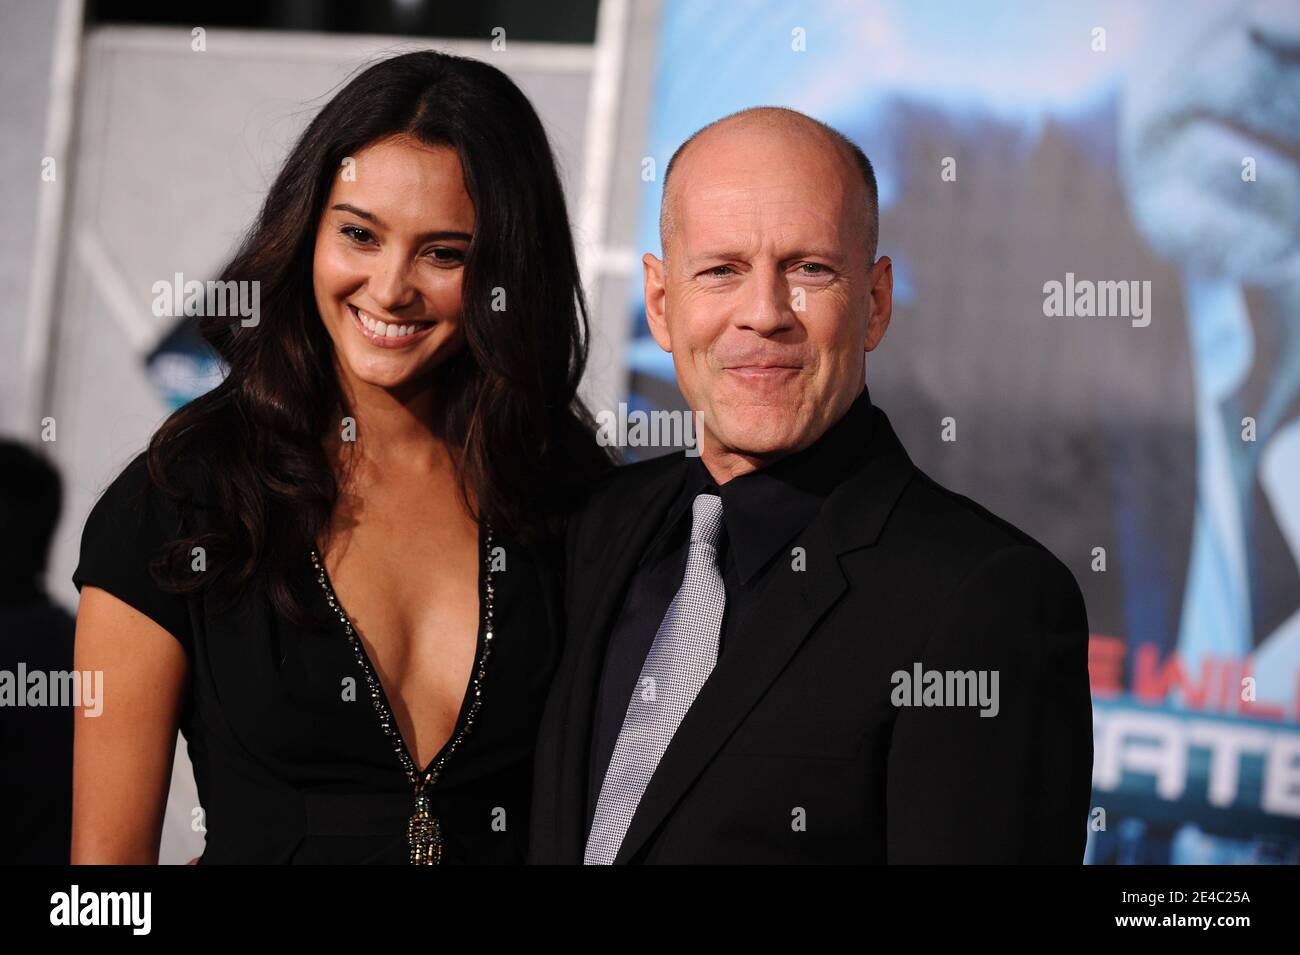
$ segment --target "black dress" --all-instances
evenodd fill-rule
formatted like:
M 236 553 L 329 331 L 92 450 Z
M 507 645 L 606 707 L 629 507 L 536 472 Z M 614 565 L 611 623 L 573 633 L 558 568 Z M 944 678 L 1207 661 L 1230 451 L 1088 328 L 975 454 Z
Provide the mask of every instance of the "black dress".
M 197 464 L 189 469 L 195 504 L 178 504 L 152 487 L 142 453 L 131 462 L 97 502 L 86 522 L 74 584 L 100 587 L 148 616 L 181 641 L 190 661 L 190 681 L 180 724 L 193 767 L 207 836 L 201 863 L 407 863 L 408 827 L 417 807 L 409 757 L 379 684 L 358 641 L 354 641 L 308 546 L 302 554 L 300 588 L 320 622 L 298 628 L 274 611 L 263 587 L 250 586 L 228 606 L 206 592 L 184 595 L 166 592 L 153 581 L 148 565 L 166 543 L 203 526 L 210 517 Z M 562 640 L 558 569 L 552 548 L 526 549 L 480 533 L 480 608 L 493 608 L 490 640 L 481 614 L 476 665 L 451 738 L 428 768 L 442 766 L 428 790 L 428 810 L 442 832 L 442 863 L 521 863 L 527 848 L 533 752 L 536 730 Z

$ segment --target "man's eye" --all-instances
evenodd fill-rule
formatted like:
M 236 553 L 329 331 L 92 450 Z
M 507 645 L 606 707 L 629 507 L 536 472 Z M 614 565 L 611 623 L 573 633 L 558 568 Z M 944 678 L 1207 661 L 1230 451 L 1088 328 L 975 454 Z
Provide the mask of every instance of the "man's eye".
M 363 243 L 367 243 L 373 240 L 373 236 L 366 230 L 355 226 L 345 225 L 338 231 L 357 242 Z
M 810 269 L 814 271 L 804 271 L 808 275 L 818 275 L 826 273 L 828 270 L 825 266 L 819 263 L 809 262 L 800 264 L 800 268 L 806 270 Z
M 706 270 L 705 274 L 714 277 L 724 277 L 729 274 L 733 274 L 733 271 L 729 265 L 719 265 Z

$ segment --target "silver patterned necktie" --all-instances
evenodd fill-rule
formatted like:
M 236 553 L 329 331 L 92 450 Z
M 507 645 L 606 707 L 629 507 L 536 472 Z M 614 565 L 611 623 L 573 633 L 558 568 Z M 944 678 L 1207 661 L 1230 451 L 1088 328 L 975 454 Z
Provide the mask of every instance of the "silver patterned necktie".
M 717 547 L 723 520 L 722 502 L 717 494 L 700 494 L 694 499 L 691 537 L 684 579 L 663 618 L 644 663 L 604 777 L 584 855 L 584 864 L 612 864 L 647 786 L 678 727 L 716 663 L 726 593 L 717 560 Z

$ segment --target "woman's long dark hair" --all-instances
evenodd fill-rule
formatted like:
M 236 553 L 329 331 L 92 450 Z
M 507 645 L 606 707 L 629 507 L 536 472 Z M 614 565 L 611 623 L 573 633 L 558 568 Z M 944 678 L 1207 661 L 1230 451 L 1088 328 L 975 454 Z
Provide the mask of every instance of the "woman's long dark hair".
M 501 71 L 475 60 L 429 51 L 387 58 L 356 76 L 316 115 L 287 158 L 256 221 L 220 280 L 261 283 L 259 325 L 242 329 L 237 319 L 205 315 L 199 329 L 230 370 L 220 385 L 174 412 L 154 435 L 147 453 L 151 481 L 173 498 L 188 499 L 178 475 L 197 461 L 215 519 L 205 532 L 177 541 L 154 566 L 155 577 L 171 590 L 185 592 L 218 582 L 218 592 L 232 596 L 258 576 L 277 611 L 298 622 L 308 617 L 292 571 L 331 520 L 339 485 L 322 438 L 350 412 L 335 369 L 333 345 L 315 304 L 312 265 L 318 221 L 343 160 L 378 140 L 399 134 L 457 150 L 477 220 L 463 271 L 463 318 L 466 346 L 436 370 L 438 399 L 434 427 L 455 457 L 462 494 L 474 515 L 525 545 L 555 531 L 563 512 L 610 460 L 593 436 L 591 417 L 576 395 L 586 361 L 588 318 L 561 185 L 545 131 L 527 98 Z M 190 570 L 192 547 L 206 549 L 207 573 Z M 505 289 L 507 308 L 492 310 L 493 288 Z

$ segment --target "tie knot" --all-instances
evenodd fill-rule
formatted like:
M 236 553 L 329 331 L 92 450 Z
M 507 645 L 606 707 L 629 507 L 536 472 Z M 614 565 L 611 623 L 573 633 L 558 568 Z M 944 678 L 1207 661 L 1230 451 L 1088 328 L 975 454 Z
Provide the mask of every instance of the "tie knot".
M 693 504 L 693 520 L 691 532 L 691 545 L 703 544 L 716 549 L 722 527 L 723 513 L 721 498 L 717 494 L 703 493 L 695 498 Z

